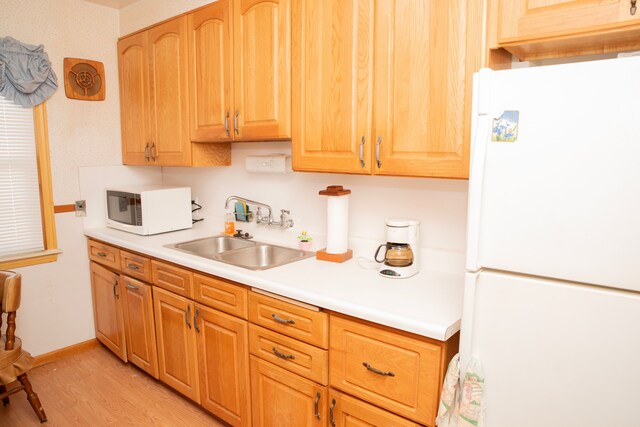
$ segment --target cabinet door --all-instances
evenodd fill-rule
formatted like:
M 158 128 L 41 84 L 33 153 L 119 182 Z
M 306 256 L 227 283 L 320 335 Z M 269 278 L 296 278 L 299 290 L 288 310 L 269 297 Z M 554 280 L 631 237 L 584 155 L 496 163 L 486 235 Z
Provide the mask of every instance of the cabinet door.
M 467 27 L 467 2 L 460 0 L 420 0 L 402 1 L 385 0 L 377 2 L 376 21 L 376 52 L 375 67 L 376 77 L 374 131 L 372 138 L 373 169 L 375 174 L 468 178 L 471 77 L 477 66 L 468 60 L 479 61 L 476 53 L 467 59 L 467 35 L 477 20 L 470 20 Z M 469 37 L 471 42 L 477 43 L 479 53 L 481 37 Z
M 237 126 L 234 139 L 291 139 L 291 19 L 290 0 L 234 0 L 233 12 L 234 16 L 234 100 Z
M 248 354 L 248 338 L 247 321 L 220 312 L 197 304 L 195 315 L 197 319 L 195 322 L 197 339 L 201 405 L 226 422 L 234 426 L 250 425 L 249 367 Z
M 159 378 L 168 385 L 191 399 L 199 403 L 199 395 L 197 371 L 196 339 L 193 327 L 194 303 L 187 299 L 153 286 L 154 310 L 158 352 Z
M 232 20 L 230 0 L 220 0 L 206 7 L 188 15 L 190 109 L 190 132 L 192 141 L 232 141 L 232 135 L 232 45 Z
M 297 170 L 354 173 L 371 173 L 370 159 L 373 81 L 373 17 L 374 11 L 373 0 L 300 0 L 293 2 L 293 43 L 292 47 L 293 63 L 293 167 Z
M 389 412 L 340 392 L 331 389 L 329 392 L 329 409 L 330 425 L 337 427 L 345 427 L 356 426 L 360 427 L 369 426 L 400 427 L 420 427 L 420 425 Z
M 321 386 L 253 356 L 250 356 L 253 423 L 254 427 L 269 427 L 273 426 L 286 427 L 296 427 L 325 426 L 327 422 L 326 414 L 327 410 L 326 393 L 326 388 Z
M 189 137 L 188 73 L 187 17 L 183 16 L 152 28 L 148 30 L 149 74 L 151 93 L 151 127 L 150 152 L 154 165 L 165 165 L 178 166 L 191 164 L 191 147 Z
M 124 361 L 127 362 L 127 351 L 125 341 L 125 334 L 122 304 L 120 297 L 122 293 L 120 279 L 119 275 L 105 268 L 92 261 L 90 267 L 92 290 L 95 330 L 97 339 Z
M 126 276 L 122 276 L 124 308 L 124 314 L 127 348 L 127 354 L 129 361 L 157 379 L 159 378 L 158 369 L 155 329 L 153 315 L 152 286 Z
M 150 138 L 149 91 L 148 70 L 147 33 L 142 32 L 123 39 L 118 42 L 118 54 L 121 120 L 122 150 L 123 163 L 130 165 L 140 165 L 149 164 L 150 158 Z
M 538 39 L 554 36 L 581 33 L 619 26 L 626 21 L 640 19 L 640 11 L 631 15 L 631 0 L 606 0 L 602 1 L 586 0 L 500 0 L 499 9 L 499 25 L 498 42 L 503 43 L 519 40 Z

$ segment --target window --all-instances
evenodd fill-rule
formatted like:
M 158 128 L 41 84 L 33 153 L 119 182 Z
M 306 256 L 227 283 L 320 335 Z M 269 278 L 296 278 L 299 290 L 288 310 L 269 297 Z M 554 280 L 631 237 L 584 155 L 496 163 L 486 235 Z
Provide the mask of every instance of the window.
M 0 269 L 5 269 L 55 261 L 59 252 L 57 248 L 54 219 L 45 103 L 32 108 L 24 108 L 5 98 L 0 95 Z

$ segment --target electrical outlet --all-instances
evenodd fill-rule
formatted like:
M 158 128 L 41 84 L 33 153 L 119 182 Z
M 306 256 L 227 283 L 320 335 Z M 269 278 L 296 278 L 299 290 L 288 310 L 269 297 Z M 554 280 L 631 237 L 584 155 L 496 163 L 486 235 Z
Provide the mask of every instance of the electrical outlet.
M 79 200 L 75 201 L 75 213 L 76 217 L 85 217 L 86 215 L 86 201 L 84 200 Z

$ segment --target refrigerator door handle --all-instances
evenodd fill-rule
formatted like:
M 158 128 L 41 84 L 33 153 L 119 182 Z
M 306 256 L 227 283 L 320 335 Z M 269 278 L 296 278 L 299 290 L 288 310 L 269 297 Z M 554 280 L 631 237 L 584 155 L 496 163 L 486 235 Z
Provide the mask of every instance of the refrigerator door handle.
M 469 188 L 468 207 L 466 269 L 470 271 L 475 271 L 480 267 L 478 257 L 480 233 L 481 214 L 482 208 L 481 204 L 483 189 L 483 181 L 486 152 L 492 119 L 490 115 L 490 95 L 492 70 L 485 68 L 474 75 L 474 87 L 473 94 L 475 115 L 473 124 L 470 173 L 469 180 Z

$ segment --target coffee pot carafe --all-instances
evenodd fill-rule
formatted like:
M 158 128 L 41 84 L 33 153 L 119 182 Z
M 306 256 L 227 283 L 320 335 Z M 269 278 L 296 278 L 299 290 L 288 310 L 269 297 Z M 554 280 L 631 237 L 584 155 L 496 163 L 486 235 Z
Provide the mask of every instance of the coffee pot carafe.
M 418 256 L 418 247 L 419 221 L 415 220 L 401 219 L 389 219 L 385 221 L 386 229 L 386 236 L 387 242 L 379 246 L 374 257 L 377 262 L 382 264 L 379 269 L 379 274 L 385 277 L 394 278 L 405 278 L 410 277 L 418 273 L 419 269 Z M 379 258 L 383 247 L 384 249 L 384 258 Z

